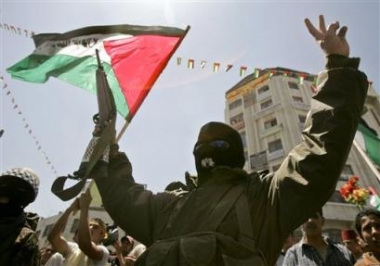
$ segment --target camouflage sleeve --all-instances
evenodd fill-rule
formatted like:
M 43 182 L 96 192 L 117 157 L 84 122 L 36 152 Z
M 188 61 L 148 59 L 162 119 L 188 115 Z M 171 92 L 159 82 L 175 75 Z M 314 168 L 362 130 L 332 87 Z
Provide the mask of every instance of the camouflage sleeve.
M 25 266 L 23 265 L 40 266 L 40 254 L 39 249 L 38 238 L 35 232 L 28 227 L 24 227 L 20 232 L 19 236 L 16 240 L 14 249 L 14 253 L 11 260 L 12 261 L 11 265 L 16 265 Z

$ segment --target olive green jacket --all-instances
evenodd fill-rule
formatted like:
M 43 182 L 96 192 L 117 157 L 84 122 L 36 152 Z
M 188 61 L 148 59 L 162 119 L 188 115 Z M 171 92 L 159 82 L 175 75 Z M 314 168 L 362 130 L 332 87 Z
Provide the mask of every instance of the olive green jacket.
M 242 170 L 219 167 L 213 173 L 213 178 L 198 188 L 186 194 L 178 195 L 170 193 L 152 193 L 134 181 L 130 164 L 126 156 L 120 153 L 110 158 L 109 177 L 96 180 L 105 208 L 115 222 L 124 230 L 148 247 L 147 251 L 138 259 L 136 265 L 235 265 L 274 265 L 284 241 L 290 232 L 299 226 L 320 207 L 324 205 L 335 189 L 336 184 L 348 156 L 361 114 L 368 87 L 367 76 L 358 70 L 359 59 L 350 59 L 337 55 L 329 55 L 326 70 L 319 75 L 317 85 L 319 91 L 312 99 L 310 112 L 307 118 L 303 132 L 303 141 L 291 151 L 277 171 L 266 175 L 248 174 Z

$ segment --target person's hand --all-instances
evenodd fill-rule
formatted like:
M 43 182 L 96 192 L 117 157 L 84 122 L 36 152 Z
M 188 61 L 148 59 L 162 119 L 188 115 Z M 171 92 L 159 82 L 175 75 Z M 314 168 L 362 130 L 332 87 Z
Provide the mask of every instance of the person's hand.
M 79 198 L 76 198 L 71 204 L 69 207 L 70 213 L 71 211 L 74 216 L 75 214 L 78 210 L 80 210 L 79 202 Z
M 311 23 L 309 19 L 305 18 L 305 23 L 310 33 L 320 45 L 323 51 L 328 55 L 333 54 L 337 54 L 342 55 L 348 57 L 349 55 L 349 46 L 345 37 L 348 29 L 346 26 L 340 27 L 339 22 L 335 22 L 329 25 L 326 31 L 325 21 L 323 15 L 319 15 L 319 30 L 315 28 L 313 24 Z
M 114 247 L 117 254 L 121 254 L 122 253 L 121 250 L 121 245 L 119 240 L 117 240 L 113 243 L 113 247 Z
M 125 262 L 125 266 L 133 266 L 136 260 L 137 259 L 132 256 L 128 256 L 124 258 Z
M 89 206 L 92 200 L 92 198 L 91 194 L 90 189 L 87 189 L 86 192 L 82 192 L 79 198 L 79 204 L 80 210 L 87 209 Z

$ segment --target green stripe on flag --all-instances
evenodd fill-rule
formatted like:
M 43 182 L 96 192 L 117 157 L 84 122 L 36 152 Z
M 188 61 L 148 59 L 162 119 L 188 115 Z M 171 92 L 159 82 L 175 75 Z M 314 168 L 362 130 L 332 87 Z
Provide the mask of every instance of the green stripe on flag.
M 58 54 L 51 56 L 32 54 L 31 55 L 22 60 L 18 63 L 7 69 L 7 72 L 11 74 L 13 78 L 28 82 L 41 83 L 45 83 L 51 75 L 52 76 L 73 85 L 89 91 L 96 94 L 96 77 L 94 73 L 98 67 L 96 58 L 92 56 L 79 57 L 75 57 L 67 55 Z M 108 82 L 113 94 L 118 112 L 125 118 L 129 113 L 129 109 L 113 70 L 109 63 L 102 62 L 104 70 L 107 75 Z

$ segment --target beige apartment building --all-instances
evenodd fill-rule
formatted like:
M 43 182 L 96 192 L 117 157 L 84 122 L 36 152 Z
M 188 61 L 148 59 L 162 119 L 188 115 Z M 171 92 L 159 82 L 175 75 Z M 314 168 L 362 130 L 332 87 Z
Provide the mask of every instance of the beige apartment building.
M 315 85 L 316 75 L 279 67 L 265 69 L 247 76 L 226 92 L 225 121 L 239 131 L 244 143 L 246 161 L 245 168 L 248 172 L 269 170 L 273 171 L 277 169 L 291 149 L 301 141 L 301 133 L 310 105 L 310 100 L 316 90 Z M 360 186 L 365 187 L 371 186 L 380 193 L 380 183 L 378 178 L 380 174 L 380 169 L 368 164 L 357 146 L 353 145 L 349 156 L 334 193 L 324 208 L 324 215 L 326 219 L 325 233 L 335 240 L 340 241 L 340 229 L 345 228 L 353 228 L 355 215 L 358 211 L 356 206 L 345 202 L 339 192 L 339 188 L 353 175 L 357 175 L 360 179 Z M 380 103 L 379 98 L 371 84 L 366 102 L 365 112 L 362 117 L 372 129 L 380 133 Z

